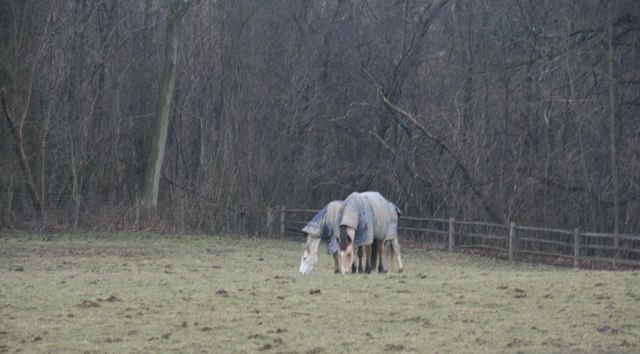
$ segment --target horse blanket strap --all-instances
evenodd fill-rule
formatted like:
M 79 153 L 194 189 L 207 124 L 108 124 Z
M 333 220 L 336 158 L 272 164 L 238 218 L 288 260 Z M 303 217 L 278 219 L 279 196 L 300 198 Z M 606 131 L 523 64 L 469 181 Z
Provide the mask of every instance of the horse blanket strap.
M 327 253 L 332 254 L 338 250 L 337 236 L 339 235 L 339 221 L 338 219 L 342 202 L 343 201 L 333 201 L 328 204 L 319 212 L 311 220 L 302 230 L 306 234 L 313 237 L 320 237 L 327 242 Z
M 353 192 L 342 204 L 340 219 L 340 226 L 347 226 L 356 230 L 354 246 L 370 245 L 373 241 L 374 237 L 379 240 L 391 240 L 397 238 L 398 217 L 400 210 L 397 206 L 387 200 L 379 192 L 365 192 L 361 193 Z

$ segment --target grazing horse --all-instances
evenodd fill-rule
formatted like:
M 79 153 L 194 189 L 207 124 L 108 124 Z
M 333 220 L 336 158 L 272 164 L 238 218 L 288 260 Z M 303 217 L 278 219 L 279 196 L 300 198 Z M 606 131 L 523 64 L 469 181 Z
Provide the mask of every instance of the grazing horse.
M 307 240 L 304 249 L 299 270 L 300 274 L 308 274 L 318 262 L 319 246 L 321 240 L 327 241 L 327 253 L 333 255 L 334 261 L 335 273 L 339 273 L 338 258 L 337 252 L 338 248 L 337 241 L 337 237 L 339 230 L 338 221 L 339 211 L 343 201 L 332 201 L 313 217 L 311 221 L 301 230 L 307 234 Z
M 397 268 L 397 272 L 402 272 L 403 268 L 397 234 L 398 217 L 400 213 L 399 208 L 387 200 L 379 192 L 366 192 L 360 193 L 354 192 L 344 200 L 340 209 L 339 222 L 340 229 L 338 239 L 339 248 L 338 259 L 340 273 L 346 274 L 353 270 L 354 256 L 354 249 L 363 247 L 366 258 L 365 272 L 370 273 L 373 266 L 377 265 L 376 255 L 379 255 L 380 261 L 378 268 L 379 273 L 387 273 L 387 261 L 384 256 L 385 244 L 389 245 L 389 256 L 392 268 Z M 373 251 L 374 239 L 377 241 Z

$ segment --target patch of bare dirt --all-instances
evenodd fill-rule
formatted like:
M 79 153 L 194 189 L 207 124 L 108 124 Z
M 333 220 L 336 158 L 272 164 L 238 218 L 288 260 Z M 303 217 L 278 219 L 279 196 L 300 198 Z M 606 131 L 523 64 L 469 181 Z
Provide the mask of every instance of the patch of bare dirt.
M 614 335 L 619 333 L 619 330 L 615 328 L 613 328 L 608 325 L 604 325 L 602 326 L 597 328 L 597 330 L 598 332 L 603 334 Z
M 390 352 L 388 351 L 402 351 L 405 349 L 404 345 L 396 344 L 387 344 L 384 349 L 384 351 Z
M 110 295 L 108 298 L 104 299 L 98 298 L 97 301 L 101 302 L 105 301 L 104 302 L 114 303 L 113 302 L 123 301 L 122 300 L 118 298 L 118 297 L 114 295 Z
M 523 339 L 517 338 L 515 338 L 506 345 L 507 348 L 512 348 L 516 347 L 527 346 L 531 344 L 529 341 Z
M 84 308 L 95 308 L 100 307 L 100 303 L 89 300 L 83 300 L 79 305 L 79 307 Z

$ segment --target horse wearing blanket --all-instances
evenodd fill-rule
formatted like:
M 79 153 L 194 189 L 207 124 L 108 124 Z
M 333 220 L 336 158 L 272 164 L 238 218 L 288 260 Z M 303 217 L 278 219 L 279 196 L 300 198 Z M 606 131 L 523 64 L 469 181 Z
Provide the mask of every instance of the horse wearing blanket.
M 387 200 L 378 192 L 366 192 L 360 193 L 354 192 L 342 202 L 339 215 L 339 223 L 340 227 L 338 241 L 339 245 L 338 258 L 339 269 L 342 274 L 350 273 L 353 267 L 354 257 L 354 248 L 364 246 L 364 252 L 366 256 L 366 262 L 365 273 L 371 273 L 372 265 L 377 267 L 376 254 L 380 255 L 380 263 L 377 270 L 382 273 L 387 271 L 387 261 L 384 256 L 385 244 L 388 244 L 390 263 L 391 268 L 397 267 L 397 272 L 402 272 L 403 268 L 397 234 L 398 217 L 401 213 L 398 207 Z M 377 239 L 376 252 L 372 252 L 371 247 Z
M 299 270 L 300 274 L 308 274 L 318 262 L 319 246 L 321 240 L 327 241 L 327 253 L 333 255 L 334 261 L 335 272 L 339 273 L 337 253 L 338 247 L 337 240 L 337 236 L 339 232 L 338 218 L 342 201 L 332 201 L 316 214 L 312 219 L 302 230 L 307 236 L 307 240 L 304 249 Z
M 303 275 L 310 273 L 318 261 L 319 249 L 320 241 L 323 240 L 327 242 L 327 254 L 332 254 L 334 259 L 334 269 L 336 274 L 340 273 L 338 261 L 338 246 L 337 237 L 339 233 L 339 215 L 342 201 L 332 201 L 316 214 L 312 219 L 302 230 L 307 235 L 307 239 L 304 248 L 299 271 Z M 358 253 L 360 268 L 360 272 L 362 272 L 362 249 L 358 248 Z

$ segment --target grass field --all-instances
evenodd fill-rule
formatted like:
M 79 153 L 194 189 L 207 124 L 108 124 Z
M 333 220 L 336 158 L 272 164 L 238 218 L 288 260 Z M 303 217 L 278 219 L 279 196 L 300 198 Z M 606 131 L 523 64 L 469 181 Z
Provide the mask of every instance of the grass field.
M 487 353 L 505 352 L 576 353 L 640 352 L 640 272 L 578 271 L 541 265 L 507 263 L 493 259 L 407 247 L 403 248 L 404 274 L 334 276 L 332 259 L 322 253 L 319 264 L 308 277 L 297 276 L 303 241 L 219 237 L 118 234 L 39 235 L 11 234 L 0 236 L 0 352 L 147 353 L 177 352 L 200 353 L 331 353 L 350 352 Z

